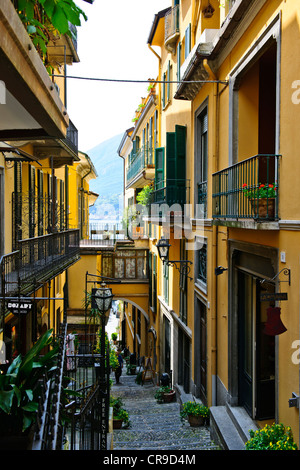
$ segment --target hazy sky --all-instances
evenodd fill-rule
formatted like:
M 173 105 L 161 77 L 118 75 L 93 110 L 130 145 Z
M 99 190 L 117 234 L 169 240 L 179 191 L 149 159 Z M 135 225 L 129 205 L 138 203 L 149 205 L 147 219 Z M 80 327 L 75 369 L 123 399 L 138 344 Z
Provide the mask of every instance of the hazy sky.
M 149 49 L 147 43 L 148 38 L 155 14 L 172 4 L 172 0 L 95 0 L 93 5 L 77 0 L 77 4 L 86 12 L 88 19 L 78 30 L 78 51 L 80 63 L 67 67 L 67 74 L 82 77 L 130 80 L 146 80 L 150 78 L 156 78 L 158 74 L 158 59 Z M 133 125 L 132 120 L 135 114 L 135 110 L 141 102 L 141 98 L 147 95 L 147 83 L 121 83 L 68 79 L 67 83 L 68 97 L 67 107 L 70 118 L 78 129 L 79 135 L 79 149 L 85 152 L 102 142 L 116 135 L 121 134 Z

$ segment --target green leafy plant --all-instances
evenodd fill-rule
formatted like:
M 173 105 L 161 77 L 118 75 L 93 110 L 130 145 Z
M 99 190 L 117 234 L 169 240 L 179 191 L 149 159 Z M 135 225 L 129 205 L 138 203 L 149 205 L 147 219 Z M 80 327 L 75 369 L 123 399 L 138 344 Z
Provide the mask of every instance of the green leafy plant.
M 117 340 L 118 336 L 119 335 L 115 332 L 114 331 L 111 335 L 112 340 L 115 341 Z
M 49 375 L 56 369 L 57 347 L 53 348 L 46 354 L 40 357 L 41 349 L 51 345 L 53 329 L 46 332 L 34 345 L 23 358 L 20 354 L 16 357 L 8 368 L 6 373 L 0 374 L 0 435 L 18 435 L 26 432 L 35 421 L 37 413 L 39 397 L 41 392 L 41 385 L 40 380 L 45 372 Z
M 292 431 L 290 427 L 285 427 L 282 423 L 278 424 L 274 424 L 270 425 L 265 425 L 264 428 L 255 431 L 253 430 L 249 431 L 250 435 L 250 439 L 246 442 L 245 447 L 246 450 L 298 450 L 297 445 L 294 441 Z
M 124 404 L 120 396 L 116 398 L 112 396 L 110 396 L 110 405 L 113 409 L 113 419 L 119 420 L 123 420 L 123 427 L 129 427 L 130 423 L 129 418 L 129 414 L 125 408 L 124 409 Z
M 145 186 L 144 186 L 137 196 L 136 199 L 138 203 L 144 206 L 147 206 L 149 203 L 151 199 L 151 195 L 153 191 L 153 186 L 149 185 Z
M 206 419 L 208 419 L 210 415 L 210 411 L 208 407 L 202 404 L 192 401 L 188 401 L 183 404 L 180 413 L 181 420 L 186 418 L 190 415 L 195 416 L 201 416 Z
M 105 332 L 105 351 L 109 350 L 109 364 L 110 366 L 113 370 L 118 367 L 119 364 L 116 352 L 114 348 L 111 345 L 109 341 L 107 332 Z M 101 351 L 101 327 L 98 332 L 97 341 L 97 343 L 94 352 L 98 355 Z
M 273 184 L 260 184 L 258 187 L 254 186 L 248 186 L 245 182 L 242 187 L 243 187 L 243 192 L 246 197 L 250 199 L 272 198 L 278 197 L 277 196 L 277 187 L 275 183 Z
M 158 402 L 162 403 L 163 401 L 163 395 L 169 393 L 171 393 L 173 390 L 168 386 L 160 386 L 155 392 L 154 397 Z
M 73 0 L 18 0 L 17 5 L 17 10 L 18 14 L 34 44 L 43 59 L 45 59 L 47 52 L 47 46 L 50 40 L 65 34 L 73 37 L 74 33 L 71 25 L 77 26 L 81 26 L 81 16 L 87 21 L 87 17 L 83 10 L 76 5 Z

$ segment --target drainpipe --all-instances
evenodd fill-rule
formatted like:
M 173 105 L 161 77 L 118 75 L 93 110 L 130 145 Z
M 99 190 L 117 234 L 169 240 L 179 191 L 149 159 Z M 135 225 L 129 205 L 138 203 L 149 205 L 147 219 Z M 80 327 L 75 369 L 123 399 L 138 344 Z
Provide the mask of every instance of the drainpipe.
M 217 355 L 218 347 L 217 323 L 218 317 L 218 284 L 217 277 L 213 272 L 213 290 L 215 302 L 214 311 L 214 325 L 212 325 L 212 339 L 211 350 L 214 357 L 212 370 L 215 372 L 212 378 L 212 405 L 217 406 L 217 387 L 218 365 Z M 217 82 L 213 84 L 214 92 L 214 103 L 213 110 L 215 117 L 215 123 L 214 148 L 213 152 L 214 158 L 213 172 L 218 171 L 219 149 L 218 129 L 219 127 L 219 83 Z M 218 227 L 213 224 L 213 267 L 218 266 Z M 203 59 L 203 66 L 209 75 L 209 80 L 217 80 L 208 63 L 207 59 Z

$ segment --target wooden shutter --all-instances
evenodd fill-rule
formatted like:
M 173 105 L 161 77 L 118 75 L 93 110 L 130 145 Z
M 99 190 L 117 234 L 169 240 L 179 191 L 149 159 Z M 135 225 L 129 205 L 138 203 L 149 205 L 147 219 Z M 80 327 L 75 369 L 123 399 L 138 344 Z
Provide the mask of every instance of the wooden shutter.
M 165 149 L 162 147 L 155 149 L 155 189 L 160 189 L 163 187 L 164 175 L 164 171 Z
M 191 25 L 190 23 L 185 32 L 185 59 L 187 58 L 191 50 Z
M 170 98 L 170 87 L 171 83 L 170 85 L 171 77 L 171 66 L 170 61 L 168 61 L 167 76 L 167 102 L 169 102 Z
M 180 75 L 181 59 L 181 43 L 179 42 L 177 46 L 177 81 L 180 81 L 181 79 Z M 179 87 L 179 84 L 178 85 Z
M 186 203 L 186 126 L 175 125 L 175 140 L 176 160 L 176 164 L 177 196 L 177 202 L 182 205 Z

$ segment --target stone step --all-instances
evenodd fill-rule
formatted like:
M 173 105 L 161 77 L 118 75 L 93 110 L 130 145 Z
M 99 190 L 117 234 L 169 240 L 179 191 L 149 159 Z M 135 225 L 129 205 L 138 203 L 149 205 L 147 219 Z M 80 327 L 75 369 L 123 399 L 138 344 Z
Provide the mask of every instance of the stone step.
M 239 433 L 227 411 L 226 406 L 211 406 L 210 411 L 211 431 L 213 440 L 220 443 L 225 450 L 244 450 L 244 442 Z

